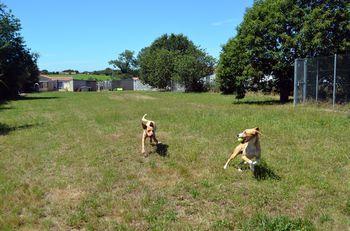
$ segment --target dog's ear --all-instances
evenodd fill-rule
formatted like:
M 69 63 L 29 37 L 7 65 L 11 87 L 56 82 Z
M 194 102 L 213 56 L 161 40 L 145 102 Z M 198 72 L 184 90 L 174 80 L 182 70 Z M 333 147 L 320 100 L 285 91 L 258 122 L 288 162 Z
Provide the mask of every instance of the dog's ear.
M 142 128 L 145 129 L 148 127 L 143 123 L 140 124 L 142 124 Z
M 255 127 L 257 128 L 254 128 L 255 132 L 255 134 L 263 135 L 262 134 L 260 131 L 259 127 Z

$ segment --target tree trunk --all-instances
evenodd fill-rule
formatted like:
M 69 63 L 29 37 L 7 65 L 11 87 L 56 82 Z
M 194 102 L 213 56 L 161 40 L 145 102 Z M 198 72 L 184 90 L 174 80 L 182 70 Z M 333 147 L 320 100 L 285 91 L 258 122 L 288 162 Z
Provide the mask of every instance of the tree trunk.
M 283 103 L 284 103 L 288 102 L 289 98 L 289 89 L 283 88 L 281 88 L 280 91 L 280 102 Z
M 282 103 L 287 103 L 289 101 L 290 91 L 291 93 L 292 80 L 291 80 L 289 75 L 288 72 L 284 75 L 281 75 L 280 78 L 279 83 L 280 101 Z

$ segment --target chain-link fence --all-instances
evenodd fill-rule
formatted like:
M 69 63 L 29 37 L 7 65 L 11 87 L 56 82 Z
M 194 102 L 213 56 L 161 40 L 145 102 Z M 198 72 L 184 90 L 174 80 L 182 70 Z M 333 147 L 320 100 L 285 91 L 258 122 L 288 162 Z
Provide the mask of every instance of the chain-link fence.
M 296 59 L 294 66 L 294 105 L 308 101 L 319 102 L 326 102 L 334 104 L 332 105 L 339 104 L 350 103 L 350 55 L 334 55 L 334 56 L 310 58 L 304 59 Z

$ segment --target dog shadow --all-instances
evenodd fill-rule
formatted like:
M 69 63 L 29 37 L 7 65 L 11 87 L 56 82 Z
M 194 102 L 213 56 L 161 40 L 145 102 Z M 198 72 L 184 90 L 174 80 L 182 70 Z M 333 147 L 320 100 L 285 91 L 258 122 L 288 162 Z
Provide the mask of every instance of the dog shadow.
M 156 143 L 155 151 L 157 154 L 163 157 L 169 156 L 168 155 L 168 147 L 170 147 L 166 144 L 162 143 L 158 143 L 157 145 Z
M 253 174 L 254 178 L 259 181 L 262 180 L 269 180 L 267 179 L 279 180 L 282 178 L 279 176 L 270 168 L 268 167 L 267 163 L 262 161 L 261 163 L 255 166 Z

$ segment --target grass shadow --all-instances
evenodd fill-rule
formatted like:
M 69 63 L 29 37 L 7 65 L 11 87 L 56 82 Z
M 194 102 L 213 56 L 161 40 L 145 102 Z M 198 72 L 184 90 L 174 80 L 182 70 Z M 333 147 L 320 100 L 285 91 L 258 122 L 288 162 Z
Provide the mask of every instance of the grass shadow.
M 36 125 L 32 124 L 28 124 L 17 126 L 11 126 L 1 123 L 0 124 L 0 135 L 6 135 L 11 132 L 13 131 L 25 129 L 30 128 Z
M 9 110 L 12 109 L 12 107 L 2 107 L 0 106 L 0 112 L 1 110 Z M 0 104 L 1 105 L 1 104 Z
M 270 168 L 268 166 L 266 163 L 267 162 L 262 161 L 261 163 L 255 166 L 253 174 L 255 179 L 259 181 L 262 180 L 272 179 L 275 180 L 279 180 L 282 178 L 279 176 Z
M 162 143 L 158 143 L 157 145 L 156 143 L 156 153 L 163 157 L 169 156 L 168 155 L 168 147 L 170 147 L 166 144 Z
M 42 100 L 53 99 L 57 99 L 62 97 L 52 96 L 42 96 L 44 97 L 36 96 L 21 96 L 13 100 Z
M 234 104 L 238 104 L 237 105 L 241 104 L 252 105 L 280 105 L 292 102 L 292 100 L 290 100 L 287 102 L 282 103 L 278 100 L 277 99 L 275 100 L 236 100 L 232 103 Z

